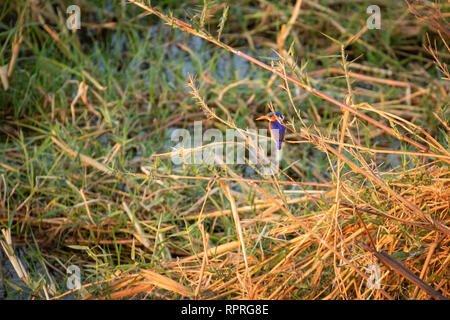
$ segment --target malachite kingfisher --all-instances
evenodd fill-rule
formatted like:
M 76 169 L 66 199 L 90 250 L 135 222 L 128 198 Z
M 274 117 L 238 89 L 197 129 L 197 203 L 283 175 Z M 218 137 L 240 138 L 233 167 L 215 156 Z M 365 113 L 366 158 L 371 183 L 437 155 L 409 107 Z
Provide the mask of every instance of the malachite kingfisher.
M 264 116 L 258 118 L 255 120 L 268 120 L 269 122 L 269 130 L 271 135 L 276 142 L 279 150 L 281 149 L 283 140 L 284 138 L 286 128 L 284 122 L 284 118 L 282 114 L 278 112 L 272 113 L 271 111 L 270 113 Z

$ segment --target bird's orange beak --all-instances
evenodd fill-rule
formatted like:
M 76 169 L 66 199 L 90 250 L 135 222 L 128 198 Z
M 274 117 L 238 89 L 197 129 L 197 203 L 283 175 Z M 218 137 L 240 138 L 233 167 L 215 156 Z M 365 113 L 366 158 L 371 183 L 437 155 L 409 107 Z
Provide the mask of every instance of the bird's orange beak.
M 255 120 L 269 120 L 272 118 L 268 115 L 266 115 L 261 117 L 260 117 Z

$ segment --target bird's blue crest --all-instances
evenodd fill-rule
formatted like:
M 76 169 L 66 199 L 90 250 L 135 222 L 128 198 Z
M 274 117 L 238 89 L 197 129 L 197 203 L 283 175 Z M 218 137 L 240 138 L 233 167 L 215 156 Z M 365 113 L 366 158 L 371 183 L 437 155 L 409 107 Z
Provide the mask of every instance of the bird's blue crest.
M 284 119 L 283 115 L 279 112 L 275 112 L 275 114 L 278 118 L 282 120 Z M 271 112 L 267 115 L 272 116 L 274 115 L 273 112 Z

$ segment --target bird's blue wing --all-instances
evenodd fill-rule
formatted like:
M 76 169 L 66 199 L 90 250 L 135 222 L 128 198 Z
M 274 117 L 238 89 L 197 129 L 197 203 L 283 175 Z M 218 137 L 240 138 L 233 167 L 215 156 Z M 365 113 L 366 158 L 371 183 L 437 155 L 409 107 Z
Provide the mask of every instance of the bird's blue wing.
M 278 149 L 281 149 L 282 143 L 284 138 L 285 132 L 286 129 L 284 125 L 281 124 L 277 121 L 275 121 L 270 123 L 270 128 L 271 133 L 277 144 Z

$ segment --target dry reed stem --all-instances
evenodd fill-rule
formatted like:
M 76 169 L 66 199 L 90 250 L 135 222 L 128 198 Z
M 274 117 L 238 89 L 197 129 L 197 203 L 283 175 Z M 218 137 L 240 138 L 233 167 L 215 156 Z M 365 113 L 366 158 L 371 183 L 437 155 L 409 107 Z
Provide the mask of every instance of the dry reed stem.
M 154 285 L 163 289 L 177 293 L 183 296 L 191 296 L 191 290 L 179 283 L 165 276 L 159 274 L 155 272 L 148 270 L 142 270 L 141 273 L 147 281 Z
M 122 205 L 130 220 L 133 224 L 136 230 L 136 234 L 135 235 L 136 239 L 144 245 L 147 249 L 151 250 L 153 249 L 150 242 L 148 241 L 148 237 L 144 232 L 138 221 L 125 202 L 123 202 Z
M 239 216 L 234 198 L 232 195 L 228 185 L 224 182 L 220 182 L 221 187 L 226 197 L 230 203 L 231 209 L 233 215 L 233 219 L 235 223 L 236 231 L 238 240 L 240 243 L 246 270 L 246 277 L 250 277 L 250 275 L 248 269 L 248 265 L 246 249 L 244 241 L 244 236 L 243 236 L 241 224 Z

